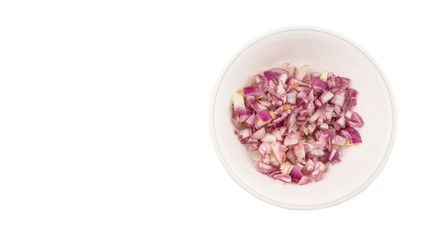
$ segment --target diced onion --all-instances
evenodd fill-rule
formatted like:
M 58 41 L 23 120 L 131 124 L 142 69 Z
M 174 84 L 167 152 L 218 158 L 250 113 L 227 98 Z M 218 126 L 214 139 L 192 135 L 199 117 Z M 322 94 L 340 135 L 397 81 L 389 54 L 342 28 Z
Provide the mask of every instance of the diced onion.
M 235 92 L 232 97 L 232 122 L 235 128 L 234 132 L 242 144 L 246 144 L 248 149 L 255 152 L 258 171 L 276 180 L 286 183 L 292 182 L 301 185 L 321 181 L 330 164 L 335 164 L 341 161 L 341 150 L 344 146 L 363 143 L 359 132 L 355 129 L 363 126 L 364 122 L 359 113 L 352 110 L 357 104 L 358 91 L 349 87 L 350 79 L 344 77 L 336 76 L 331 72 L 312 72 L 308 65 L 297 68 L 288 64 L 283 64 L 282 68 L 272 68 L 262 73 L 250 77 L 251 84 Z

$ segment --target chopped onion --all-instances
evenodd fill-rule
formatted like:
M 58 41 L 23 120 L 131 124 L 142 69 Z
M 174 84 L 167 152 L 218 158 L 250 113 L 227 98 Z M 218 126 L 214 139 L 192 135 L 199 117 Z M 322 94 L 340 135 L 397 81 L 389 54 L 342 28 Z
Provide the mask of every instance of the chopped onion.
M 320 97 L 319 99 L 322 104 L 325 104 L 326 103 L 334 97 L 334 94 L 329 91 L 325 91 Z
M 277 141 L 276 137 L 273 135 L 269 133 L 265 133 L 267 134 L 260 140 L 264 143 L 267 143 L 271 145 L 274 145 Z
M 244 102 L 243 96 L 241 94 L 237 93 L 236 92 L 233 96 L 232 100 L 234 108 L 234 112 L 241 114 L 246 114 L 247 112 Z
M 344 91 L 340 91 L 338 92 L 337 92 L 331 101 L 331 103 L 332 103 L 337 106 L 342 106 L 344 102 L 345 98 L 345 93 Z
M 260 90 L 258 86 L 259 85 L 253 84 L 255 85 L 252 85 L 248 87 L 243 88 L 243 93 L 244 95 L 259 96 L 260 92 Z
M 296 102 L 296 97 L 297 93 L 295 91 L 293 92 L 287 93 L 286 96 L 287 99 L 286 99 L 288 103 L 293 104 L 297 103 Z
M 277 161 L 281 163 L 284 160 L 285 154 L 288 149 L 287 147 L 283 145 L 279 142 L 277 141 L 272 147 L 272 151 Z
M 298 183 L 301 179 L 303 177 L 303 173 L 295 166 L 294 166 L 291 171 L 290 174 L 291 177 L 293 182 Z
M 338 135 L 337 135 L 332 139 L 331 143 L 336 145 L 343 146 L 345 144 L 346 140 L 346 139 Z
M 275 180 L 279 180 L 285 182 L 291 182 L 292 180 L 291 176 L 289 175 L 287 175 L 282 173 L 280 174 L 276 174 L 272 176 Z
M 269 145 L 266 143 L 262 143 L 259 147 L 258 149 L 260 154 L 261 154 L 262 158 L 265 158 L 267 153 L 269 149 Z
M 341 161 L 341 150 L 344 146 L 362 143 L 361 137 L 356 128 L 364 126 L 364 121 L 358 113 L 352 110 L 357 104 L 358 91 L 349 87 L 351 79 L 337 76 L 330 72 L 313 72 L 308 65 L 297 68 L 284 63 L 281 68 L 273 68 L 250 77 L 251 84 L 233 94 L 232 99 L 232 122 L 235 128 L 234 132 L 242 144 L 246 144 L 248 149 L 256 152 L 257 170 L 262 173 L 276 180 L 287 183 L 293 182 L 299 185 L 303 185 L 313 181 L 317 182 L 322 180 L 324 173 L 328 171 L 329 164 L 333 165 Z
M 278 169 L 266 163 L 259 161 L 257 166 L 257 170 L 262 173 L 265 174 L 269 174 L 274 172 L 278 170 Z
M 351 127 L 347 127 L 346 129 L 350 135 L 351 136 L 351 140 L 350 142 L 351 144 L 362 143 L 362 139 L 361 139 L 360 135 L 357 130 Z
M 355 127 L 362 127 L 364 125 L 364 121 L 363 120 L 359 114 L 355 112 L 352 112 L 350 119 L 347 122 L 347 123 L 349 126 L 354 128 Z
M 300 185 L 304 185 L 310 182 L 311 181 L 310 177 L 304 176 L 303 176 L 298 183 Z
M 301 134 L 300 132 L 295 132 L 297 133 L 292 133 L 285 137 L 284 141 L 284 145 L 287 146 L 291 146 L 297 144 L 299 141 Z
M 264 122 L 267 122 L 272 119 L 272 118 L 268 110 L 266 109 L 264 110 L 263 110 L 257 113 L 257 115 L 258 119 L 259 119 Z
M 295 77 L 296 79 L 300 81 L 304 80 L 304 79 L 309 72 L 310 68 L 308 65 L 304 65 L 306 66 L 303 66 L 299 69 L 300 70 L 296 72 Z
M 261 128 L 255 132 L 251 135 L 251 138 L 254 139 L 259 140 L 265 137 L 266 133 L 266 132 L 265 128 Z
M 294 146 L 294 151 L 297 158 L 298 159 L 300 160 L 305 158 L 305 150 L 303 145 L 302 144 L 298 144 Z
M 240 140 L 242 139 L 249 138 L 247 137 L 251 136 L 252 132 L 251 129 L 247 128 L 240 130 L 238 133 Z
M 330 152 L 328 160 L 331 161 L 335 158 L 338 152 L 338 150 L 333 148 Z

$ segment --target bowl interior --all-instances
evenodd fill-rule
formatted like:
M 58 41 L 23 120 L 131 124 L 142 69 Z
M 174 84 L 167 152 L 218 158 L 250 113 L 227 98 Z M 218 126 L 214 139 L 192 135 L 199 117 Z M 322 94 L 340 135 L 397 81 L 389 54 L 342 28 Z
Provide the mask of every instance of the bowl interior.
M 313 29 L 287 29 L 266 35 L 247 45 L 230 63 L 220 77 L 217 87 L 214 91 L 211 109 L 211 128 L 215 146 L 220 159 L 231 176 L 245 189 L 261 199 L 282 207 L 301 209 L 316 208 L 330 206 L 341 202 L 355 195 L 364 189 L 374 178 L 382 168 L 391 150 L 394 133 L 394 112 L 391 93 L 383 75 L 371 59 L 365 53 L 352 43 L 337 35 L 326 31 Z M 358 104 L 354 109 L 363 117 L 365 124 L 359 131 L 364 143 L 342 149 L 341 163 L 331 166 L 321 182 L 301 186 L 294 184 L 282 184 L 256 171 L 251 153 L 241 144 L 233 133 L 234 129 L 231 120 L 231 96 L 237 90 L 244 87 L 248 82 L 248 77 L 263 70 L 278 66 L 286 62 L 299 66 L 307 64 L 315 71 L 330 71 L 338 75 L 349 77 L 352 81 L 351 86 L 359 91 Z

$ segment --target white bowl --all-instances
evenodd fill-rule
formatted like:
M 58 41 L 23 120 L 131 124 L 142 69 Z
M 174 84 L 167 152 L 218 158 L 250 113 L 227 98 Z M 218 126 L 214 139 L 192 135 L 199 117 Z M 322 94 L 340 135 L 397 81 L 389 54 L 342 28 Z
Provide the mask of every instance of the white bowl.
M 243 47 L 226 66 L 219 78 L 212 94 L 210 110 L 210 127 L 213 143 L 218 156 L 226 170 L 235 181 L 247 191 L 260 199 L 277 206 L 292 209 L 314 209 L 332 206 L 348 200 L 362 191 L 373 181 L 383 168 L 389 156 L 393 146 L 396 130 L 396 109 L 392 92 L 383 72 L 372 58 L 356 44 L 344 37 L 328 30 L 308 27 L 292 27 L 273 31 L 260 36 Z M 358 104 L 354 109 L 362 116 L 365 124 L 359 131 L 364 143 L 345 148 L 342 152 L 341 162 L 330 167 L 323 180 L 302 186 L 295 184 L 283 184 L 275 181 L 269 177 L 257 172 L 251 155 L 233 133 L 234 128 L 231 119 L 231 97 L 235 91 L 244 87 L 247 83 L 249 76 L 269 68 L 278 66 L 287 62 L 297 66 L 308 64 L 315 71 L 331 71 L 338 75 L 347 77 L 352 79 L 351 87 L 359 91 Z

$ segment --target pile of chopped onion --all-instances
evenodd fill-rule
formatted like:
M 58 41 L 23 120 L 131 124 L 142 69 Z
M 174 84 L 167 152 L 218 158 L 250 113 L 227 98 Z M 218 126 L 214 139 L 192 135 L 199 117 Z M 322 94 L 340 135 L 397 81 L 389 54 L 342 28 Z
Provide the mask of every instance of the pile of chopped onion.
M 232 121 L 236 128 L 235 132 L 241 143 L 246 144 L 249 150 L 257 152 L 256 168 L 260 172 L 282 182 L 292 182 L 303 185 L 313 181 L 319 182 L 330 165 L 340 162 L 341 155 L 340 151 L 343 146 L 362 143 L 360 135 L 355 128 L 362 127 L 364 123 L 360 115 L 352 110 L 357 103 L 357 91 L 349 87 L 350 79 L 344 77 L 336 76 L 330 72 L 317 73 L 311 71 L 308 65 L 297 68 L 286 63 L 282 68 L 273 68 L 251 77 L 251 84 L 237 91 L 232 97 L 233 112 Z

